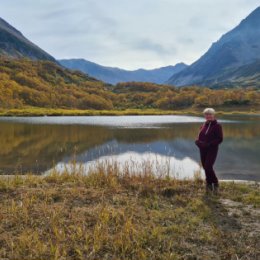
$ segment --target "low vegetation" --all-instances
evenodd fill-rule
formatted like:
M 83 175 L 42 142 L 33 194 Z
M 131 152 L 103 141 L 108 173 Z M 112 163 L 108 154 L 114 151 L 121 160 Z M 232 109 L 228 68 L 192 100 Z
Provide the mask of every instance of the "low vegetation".
M 151 108 L 176 110 L 181 109 L 187 109 L 191 108 L 194 109 L 209 106 L 213 106 L 219 108 L 223 107 L 226 110 L 237 108 L 245 108 L 250 109 L 259 108 L 260 102 L 260 93 L 258 88 L 246 88 L 216 89 L 212 89 L 198 86 L 182 87 L 176 87 L 165 85 L 160 85 L 151 83 L 139 82 L 129 82 L 125 83 L 118 83 L 113 89 L 114 92 L 118 94 L 118 98 L 114 102 L 115 107 L 122 107 L 127 108 L 131 107 L 140 108 Z
M 0 108 L 0 116 L 88 116 L 111 115 L 115 116 L 130 115 L 185 115 L 202 116 L 202 109 L 195 109 L 173 110 L 151 109 L 122 109 L 104 110 L 82 109 L 63 109 L 31 107 L 23 107 L 25 108 L 3 109 Z M 218 115 L 259 115 L 259 110 L 252 109 L 248 110 L 249 109 L 233 110 L 229 111 L 226 109 L 218 110 Z
M 17 112 L 18 115 L 30 112 L 37 107 L 49 112 L 47 114 L 62 114 L 64 110 L 72 110 L 66 114 L 99 114 L 99 112 L 83 111 L 80 110 L 103 110 L 102 114 L 118 114 L 122 113 L 126 114 L 129 112 L 122 112 L 122 110 L 139 110 L 150 110 L 146 113 L 170 113 L 169 110 L 175 112 L 179 110 L 186 111 L 200 109 L 206 106 L 213 106 L 218 108 L 218 110 L 229 111 L 240 110 L 251 111 L 259 111 L 260 103 L 260 95 L 259 88 L 248 86 L 242 88 L 216 89 L 194 86 L 178 88 L 167 85 L 161 85 L 143 82 L 136 82 L 120 83 L 114 86 L 97 80 L 86 75 L 78 71 L 73 71 L 63 68 L 52 62 L 48 61 L 32 61 L 24 59 L 13 59 L 0 57 L 0 107 L 2 110 L 1 115 L 6 114 L 11 114 Z
M 0 259 L 42 259 L 134 259 L 166 259 L 215 259 L 256 259 L 260 256 L 259 245 L 260 188 L 258 183 L 249 184 L 229 182 L 221 183 L 221 190 L 219 195 L 205 194 L 203 181 L 197 173 L 194 180 L 179 180 L 166 174 L 155 174 L 150 171 L 149 164 L 145 163 L 138 171 L 130 174 L 127 167 L 120 169 L 117 164 L 111 164 L 104 163 L 90 169 L 87 175 L 82 167 L 73 167 L 60 173 L 54 170 L 49 174 L 44 176 L 27 175 L 10 177 L 6 176 L 0 178 L 0 208 Z

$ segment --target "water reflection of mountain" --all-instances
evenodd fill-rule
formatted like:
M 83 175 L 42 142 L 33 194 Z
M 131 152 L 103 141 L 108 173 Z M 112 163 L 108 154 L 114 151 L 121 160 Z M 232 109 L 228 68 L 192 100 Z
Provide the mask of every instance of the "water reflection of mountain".
M 62 161 L 67 162 L 75 154 L 77 160 L 85 162 L 99 158 L 100 156 L 123 153 L 129 151 L 135 151 L 141 153 L 149 151 L 163 155 L 173 156 L 177 159 L 182 159 L 188 157 L 198 162 L 199 158 L 198 151 L 193 141 L 196 137 L 199 127 L 199 123 L 166 124 L 160 128 L 117 128 L 101 126 L 81 125 L 48 125 L 26 124 L 10 122 L 0 122 L 0 170 L 4 173 L 13 173 L 16 168 L 20 172 L 26 172 L 31 171 L 40 173 L 51 168 L 56 163 Z M 220 176 L 227 178 L 238 175 L 242 178 L 245 176 L 256 179 L 259 171 L 259 159 L 260 125 L 255 123 L 249 124 L 234 124 L 230 123 L 223 124 L 225 140 L 222 146 L 216 166 Z
M 12 173 L 16 171 L 20 173 L 31 171 L 35 173 L 40 173 L 52 167 L 56 163 L 62 160 L 64 157 L 83 152 L 90 148 L 105 142 L 110 138 L 110 133 L 102 127 L 85 127 L 81 126 L 43 125 L 38 125 L 7 123 L 0 123 L 0 143 L 1 147 L 0 152 L 0 169 L 2 173 L 7 174 Z
M 244 141 L 240 143 L 233 139 L 228 139 L 219 147 L 219 153 L 216 165 L 216 169 L 221 179 L 241 179 L 260 180 L 260 174 L 259 170 L 260 166 L 258 155 L 260 154 L 260 139 L 259 139 L 253 143 L 249 140 Z M 131 151 L 139 152 L 140 154 L 149 152 L 167 156 L 171 156 L 177 159 L 181 160 L 188 157 L 199 163 L 199 154 L 197 148 L 192 140 L 177 139 L 170 141 L 158 141 L 147 144 L 139 143 L 129 144 L 121 143 L 116 140 L 111 141 L 91 149 L 86 152 L 81 154 L 76 157 L 76 161 L 85 163 L 89 161 L 95 160 L 103 156 L 112 155 L 117 155 Z M 68 162 L 71 158 L 66 158 L 63 162 Z

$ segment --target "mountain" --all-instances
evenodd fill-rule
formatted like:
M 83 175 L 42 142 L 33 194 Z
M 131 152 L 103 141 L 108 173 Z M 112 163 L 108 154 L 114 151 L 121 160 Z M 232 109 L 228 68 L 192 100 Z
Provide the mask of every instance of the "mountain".
M 5 21 L 1 17 L 0 20 L 0 55 L 15 58 L 28 58 L 32 60 L 44 60 L 55 61 L 55 58 L 54 58 L 23 36 L 23 34 Z
M 174 66 L 168 66 L 160 68 L 150 70 L 140 69 L 131 71 L 118 68 L 110 67 L 103 66 L 83 59 L 63 59 L 57 61 L 65 67 L 70 69 L 79 70 L 107 83 L 115 84 L 119 82 L 139 81 L 146 82 L 159 83 L 159 84 L 164 82 L 172 75 L 179 72 L 188 66 L 183 63 L 179 63 Z
M 198 60 L 180 72 L 171 76 L 167 83 L 173 85 L 180 86 L 197 84 L 198 85 L 214 85 L 216 86 L 224 82 L 234 81 L 241 76 L 244 66 L 252 64 L 253 71 L 247 71 L 247 77 L 255 77 L 256 75 L 260 76 L 260 68 L 259 64 L 260 58 L 260 7 L 258 7 L 235 28 L 222 36 L 217 42 L 213 43 L 209 50 Z
M 260 60 L 256 60 L 258 61 L 252 63 L 237 67 L 232 68 L 225 71 L 220 77 L 216 78 L 216 83 L 209 84 L 213 87 L 238 87 L 236 86 L 243 87 L 255 87 L 260 88 Z

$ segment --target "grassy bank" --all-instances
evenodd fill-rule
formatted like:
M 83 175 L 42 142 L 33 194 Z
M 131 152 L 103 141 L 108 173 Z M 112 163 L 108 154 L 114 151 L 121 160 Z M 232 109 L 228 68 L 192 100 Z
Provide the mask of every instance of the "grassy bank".
M 219 195 L 205 194 L 203 180 L 198 176 L 193 180 L 179 180 L 162 175 L 158 177 L 149 173 L 149 167 L 140 174 L 129 175 L 127 171 L 119 172 L 116 165 L 98 166 L 90 171 L 87 176 L 78 171 L 59 174 L 54 171 L 48 176 L 32 176 L 0 177 L 0 232 L 0 259 L 38 259 L 122 259 L 131 259 L 136 260 L 151 259 L 215 259 L 258 259 L 260 253 L 259 248 L 259 233 L 260 201 L 259 184 L 248 184 L 229 182 L 221 183 L 221 190 Z
M 108 115 L 118 116 L 123 115 L 202 115 L 202 109 L 194 108 L 187 109 L 183 110 L 171 110 L 149 109 L 136 109 L 114 110 L 90 110 L 68 109 L 55 109 L 47 108 L 27 107 L 29 108 L 15 109 L 0 109 L 0 116 L 85 116 Z M 221 109 L 217 109 L 219 115 L 259 115 L 260 113 L 259 109 L 247 108 L 248 109 L 242 108 L 244 109 L 235 108 L 234 110 L 230 109 L 223 108 Z

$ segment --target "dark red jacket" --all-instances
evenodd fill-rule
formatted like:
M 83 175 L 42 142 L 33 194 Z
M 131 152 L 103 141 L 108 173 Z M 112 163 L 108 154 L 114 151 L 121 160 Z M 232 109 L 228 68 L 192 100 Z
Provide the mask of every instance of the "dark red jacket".
M 200 127 L 200 131 L 199 133 L 196 141 L 195 142 L 197 146 L 201 149 L 209 147 L 218 146 L 223 140 L 223 133 L 221 124 L 215 119 L 211 121 L 207 121 Z

